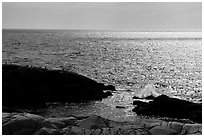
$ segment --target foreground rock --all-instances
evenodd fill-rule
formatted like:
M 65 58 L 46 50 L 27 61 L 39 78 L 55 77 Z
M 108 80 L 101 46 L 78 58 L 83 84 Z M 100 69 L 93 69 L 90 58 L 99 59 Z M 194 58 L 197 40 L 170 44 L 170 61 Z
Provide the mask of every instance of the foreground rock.
M 40 116 L 27 113 L 2 113 L 2 134 L 5 135 L 62 135 L 66 134 L 73 135 L 132 135 L 130 134 L 137 135 L 164 135 L 181 134 L 185 135 L 196 134 L 202 135 L 202 124 L 185 124 L 177 122 L 164 122 L 164 121 L 141 125 L 138 123 L 121 123 L 108 120 L 103 118 L 99 116 L 94 115 L 87 117 L 82 118 L 72 117 L 74 116 L 63 118 L 44 118 Z
M 138 114 L 142 115 L 153 116 L 158 116 L 174 118 L 184 119 L 189 119 L 196 122 L 202 123 L 202 104 L 195 103 L 187 101 L 174 98 L 171 98 L 165 95 L 161 95 L 153 99 L 154 100 L 147 103 L 147 102 L 138 101 L 134 101 L 133 104 L 137 106 L 132 110 Z
M 93 100 L 99 100 L 108 96 L 111 95 L 111 92 L 102 92 L 105 90 L 115 90 L 114 86 L 109 85 L 107 86 L 101 83 L 97 83 L 97 82 L 84 76 L 71 72 L 60 70 L 50 70 L 39 68 L 24 67 L 15 65 L 11 65 L 3 64 L 2 69 L 3 92 L 2 94 L 3 102 L 3 106 L 18 106 L 16 105 L 22 106 L 24 105 L 38 107 L 45 105 L 46 102 L 83 102 Z

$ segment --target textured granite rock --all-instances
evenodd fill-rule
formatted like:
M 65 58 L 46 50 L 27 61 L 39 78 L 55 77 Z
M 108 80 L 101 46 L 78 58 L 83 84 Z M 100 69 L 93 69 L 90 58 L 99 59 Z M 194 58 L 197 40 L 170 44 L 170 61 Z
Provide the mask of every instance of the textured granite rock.
M 44 118 L 40 116 L 32 114 L 26 113 L 2 113 L 2 134 L 5 135 L 66 135 L 64 134 L 73 135 L 180 135 L 178 134 L 185 135 L 202 135 L 202 124 L 191 124 L 175 122 L 164 122 L 166 121 L 148 123 L 143 125 L 136 123 L 122 123 L 118 124 L 114 121 L 108 120 L 96 115 L 92 115 L 88 117 L 77 119 L 77 117 L 57 118 Z
M 185 134 L 183 135 L 187 134 L 191 135 L 196 134 L 202 134 L 202 125 L 200 124 L 187 124 L 183 125 L 183 127 L 181 133 L 181 134 Z
M 93 115 L 92 115 L 86 119 L 82 120 L 78 123 L 79 127 L 87 129 L 96 129 L 106 127 L 108 127 L 108 121 L 104 119 L 99 116 Z

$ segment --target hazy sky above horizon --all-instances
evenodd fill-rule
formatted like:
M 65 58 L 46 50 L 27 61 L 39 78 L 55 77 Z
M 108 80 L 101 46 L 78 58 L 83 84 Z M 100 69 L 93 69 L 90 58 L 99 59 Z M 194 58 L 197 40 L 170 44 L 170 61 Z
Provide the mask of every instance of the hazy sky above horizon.
M 33 3 L 29 2 L 2 2 L 2 28 L 21 29 L 170 29 L 202 29 L 202 2 L 179 2 L 181 3 L 176 2 L 172 3 L 168 2 L 161 3 L 155 2 L 152 3 L 148 2 L 143 3 L 139 2 L 130 3 L 126 2 L 118 3 L 120 2 L 111 3 L 107 2 L 97 3 L 84 3 L 80 2 L 74 3 L 69 2 L 63 3 L 59 2 L 53 3 L 47 3 L 37 2 Z

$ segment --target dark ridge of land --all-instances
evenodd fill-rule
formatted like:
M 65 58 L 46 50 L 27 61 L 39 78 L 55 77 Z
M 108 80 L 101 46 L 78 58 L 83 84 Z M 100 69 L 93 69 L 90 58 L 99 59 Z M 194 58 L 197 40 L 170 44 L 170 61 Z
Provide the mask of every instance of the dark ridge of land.
M 10 64 L 2 64 L 2 92 L 3 106 L 10 107 L 18 106 L 29 107 L 33 107 L 37 108 L 40 107 L 44 107 L 47 102 L 86 102 L 92 100 L 100 100 L 112 94 L 109 92 L 104 92 L 104 90 L 115 90 L 115 87 L 111 85 L 106 86 L 102 83 L 99 83 L 93 80 L 86 77 L 73 72 L 70 72 L 62 70 L 50 70 L 43 68 L 23 66 L 14 65 Z
M 134 109 L 132 110 L 135 112 L 139 115 L 152 116 L 168 117 L 170 118 L 187 119 L 191 120 L 195 122 L 202 123 L 202 103 L 195 103 L 184 100 L 182 100 L 175 98 L 171 98 L 165 95 L 161 95 L 155 98 L 151 96 L 149 98 L 154 100 L 148 102 L 148 103 L 140 101 L 137 100 L 133 102 L 133 105 L 136 105 Z M 135 97 L 133 98 L 137 99 L 139 98 Z M 148 97 L 147 98 L 148 100 Z

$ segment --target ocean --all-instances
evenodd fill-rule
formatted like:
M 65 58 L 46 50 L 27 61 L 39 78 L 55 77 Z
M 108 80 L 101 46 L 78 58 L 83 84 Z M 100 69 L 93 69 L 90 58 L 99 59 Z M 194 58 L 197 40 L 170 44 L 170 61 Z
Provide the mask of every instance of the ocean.
M 61 69 L 76 72 L 102 83 L 107 84 L 114 85 L 117 90 L 112 96 L 100 101 L 92 101 L 87 103 L 71 104 L 63 104 L 53 105 L 43 111 L 43 115 L 48 117 L 50 116 L 83 115 L 83 116 L 93 114 L 99 115 L 106 118 L 123 121 L 138 119 L 137 115 L 131 111 L 133 107 L 132 103 L 133 101 L 132 97 L 138 94 L 146 85 L 153 84 L 162 85 L 155 88 L 158 93 L 164 94 L 194 102 L 202 102 L 202 32 L 197 31 L 193 32 L 183 31 L 184 32 L 172 31 L 107 31 L 69 30 L 2 30 L 2 62 L 15 64 L 44 67 L 51 69 Z M 124 108 L 119 109 L 115 106 L 124 106 Z

